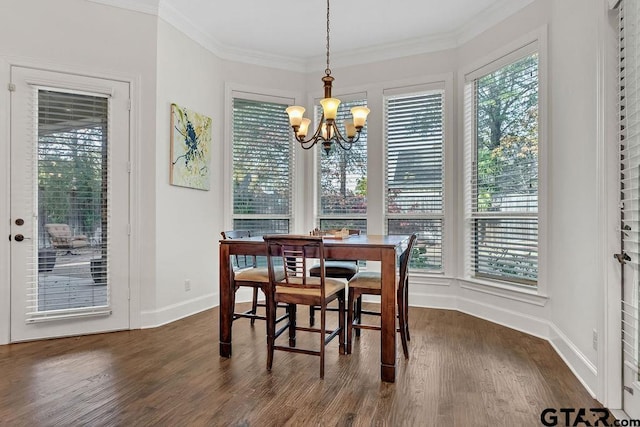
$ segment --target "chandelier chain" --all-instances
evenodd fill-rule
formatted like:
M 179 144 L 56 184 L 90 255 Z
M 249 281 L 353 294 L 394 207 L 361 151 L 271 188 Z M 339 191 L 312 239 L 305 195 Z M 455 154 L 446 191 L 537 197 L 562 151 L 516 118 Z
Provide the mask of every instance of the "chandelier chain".
M 327 20 L 326 43 L 326 64 L 327 64 L 325 72 L 326 76 L 331 74 L 330 63 L 330 13 L 329 0 L 327 0 Z

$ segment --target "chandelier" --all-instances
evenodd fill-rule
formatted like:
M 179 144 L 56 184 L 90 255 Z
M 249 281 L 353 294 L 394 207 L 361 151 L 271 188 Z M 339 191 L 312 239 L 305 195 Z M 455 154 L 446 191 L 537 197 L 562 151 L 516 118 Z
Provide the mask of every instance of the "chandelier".
M 328 155 L 334 142 L 338 144 L 342 149 L 347 150 L 351 149 L 353 143 L 358 141 L 370 110 L 363 106 L 359 106 L 351 108 L 352 119 L 344 121 L 344 133 L 340 131 L 336 124 L 337 110 L 341 101 L 331 96 L 332 83 L 335 78 L 331 76 L 330 61 L 330 13 L 329 0 L 327 0 L 326 35 L 326 65 L 325 74 L 322 78 L 324 86 L 324 98 L 320 101 L 323 111 L 321 119 L 315 132 L 312 136 L 306 139 L 311 120 L 303 117 L 306 108 L 299 106 L 291 106 L 286 109 L 290 124 L 293 129 L 296 139 L 303 149 L 309 149 L 318 144 L 322 144 L 324 150 Z

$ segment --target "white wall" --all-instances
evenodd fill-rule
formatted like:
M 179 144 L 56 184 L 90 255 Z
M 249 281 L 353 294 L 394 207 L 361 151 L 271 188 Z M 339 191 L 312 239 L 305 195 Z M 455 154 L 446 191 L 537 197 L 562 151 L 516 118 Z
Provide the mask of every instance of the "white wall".
M 222 151 L 222 85 L 220 81 L 220 60 L 170 25 L 159 18 L 157 38 L 157 87 L 155 159 L 157 169 L 155 186 L 156 196 L 156 243 L 153 249 L 156 262 L 155 298 L 143 303 L 142 322 L 143 327 L 162 324 L 210 307 L 215 304 L 217 260 L 216 245 L 220 223 L 221 172 L 219 162 Z M 170 185 L 169 171 L 170 157 L 170 107 L 174 103 L 211 117 L 213 126 L 211 158 L 211 191 L 204 191 Z M 185 291 L 185 280 L 191 281 L 191 291 Z
M 225 147 L 230 145 L 224 131 L 229 112 L 225 105 L 225 83 L 241 85 L 266 94 L 295 89 L 302 91 L 304 79 L 301 74 L 236 63 L 220 59 L 160 18 L 158 22 L 157 52 L 156 163 L 156 240 L 154 249 L 156 266 L 155 296 L 142 304 L 142 326 L 147 327 L 160 325 L 211 307 L 218 304 L 218 241 L 222 230 L 231 227 L 230 223 L 225 224 L 224 212 L 226 208 L 224 198 Z M 211 117 L 213 121 L 211 164 L 211 187 L 210 192 L 169 185 L 170 103 L 175 103 Z M 191 291 L 185 291 L 185 280 L 191 281 Z
M 135 154 L 139 167 L 133 171 L 137 178 L 138 199 L 136 208 L 139 216 L 143 219 L 133 233 L 146 249 L 138 259 L 138 265 L 144 265 L 139 274 L 140 280 L 134 287 L 140 292 L 132 297 L 132 304 L 139 304 L 139 295 L 144 300 L 154 294 L 155 266 L 155 187 L 155 154 L 156 26 L 157 20 L 154 16 L 112 8 L 81 0 L 3 0 L 0 4 L 0 72 L 2 89 L 0 95 L 0 233 L 4 237 L 0 244 L 0 327 L 0 343 L 7 343 L 9 336 L 9 243 L 6 238 L 9 234 L 9 141 L 8 128 L 9 92 L 5 89 L 9 79 L 9 65 L 16 64 L 133 81 L 134 96 L 133 103 L 134 119 L 133 140 L 136 150 Z M 132 322 L 139 323 L 136 314 L 139 310 L 136 306 Z

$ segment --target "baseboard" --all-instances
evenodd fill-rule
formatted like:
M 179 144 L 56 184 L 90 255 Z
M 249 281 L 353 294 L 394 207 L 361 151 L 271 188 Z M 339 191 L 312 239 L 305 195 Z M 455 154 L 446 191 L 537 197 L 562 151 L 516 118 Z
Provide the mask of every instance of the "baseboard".
M 141 311 L 141 329 L 158 327 L 214 307 L 218 305 L 219 298 L 217 293 L 212 293 L 200 297 L 170 305 L 153 311 Z
M 598 372 L 597 368 L 573 343 L 564 333 L 553 324 L 550 324 L 550 336 L 548 340 L 555 350 L 594 399 L 598 398 L 594 392 L 597 388 L 598 380 Z

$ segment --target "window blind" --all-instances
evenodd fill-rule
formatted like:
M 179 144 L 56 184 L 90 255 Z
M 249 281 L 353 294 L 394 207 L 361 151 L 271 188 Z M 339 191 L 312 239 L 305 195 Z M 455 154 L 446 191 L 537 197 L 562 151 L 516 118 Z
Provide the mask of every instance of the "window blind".
M 290 127 L 285 112 L 286 104 L 233 97 L 232 133 L 233 155 L 233 211 L 234 229 L 249 229 L 256 235 L 270 233 L 288 233 L 291 226 L 293 158 Z
M 471 274 L 476 277 L 494 279 L 533 286 L 537 285 L 538 226 L 538 54 L 533 53 L 501 67 L 472 81 L 473 110 L 474 136 L 472 169 L 469 174 L 471 178 L 470 211 Z
M 386 202 L 387 232 L 391 234 L 406 234 L 417 232 L 418 236 L 410 268 L 437 271 L 442 271 L 442 240 L 444 217 L 444 191 L 443 110 L 443 91 L 431 91 L 418 93 L 389 96 L 385 97 L 386 182 Z
M 318 217 L 320 229 L 339 228 L 353 228 L 366 232 L 367 192 L 367 127 L 365 126 L 362 131 L 358 142 L 354 143 L 350 150 L 345 150 L 335 144 L 327 155 L 320 147 L 318 157 L 320 165 L 318 169 L 319 195 L 319 210 Z M 351 118 L 351 108 L 358 106 L 367 106 L 366 99 L 345 100 L 339 105 L 336 123 L 344 136 L 344 121 Z M 319 121 L 321 116 L 321 108 L 317 107 L 316 112 L 316 120 Z

